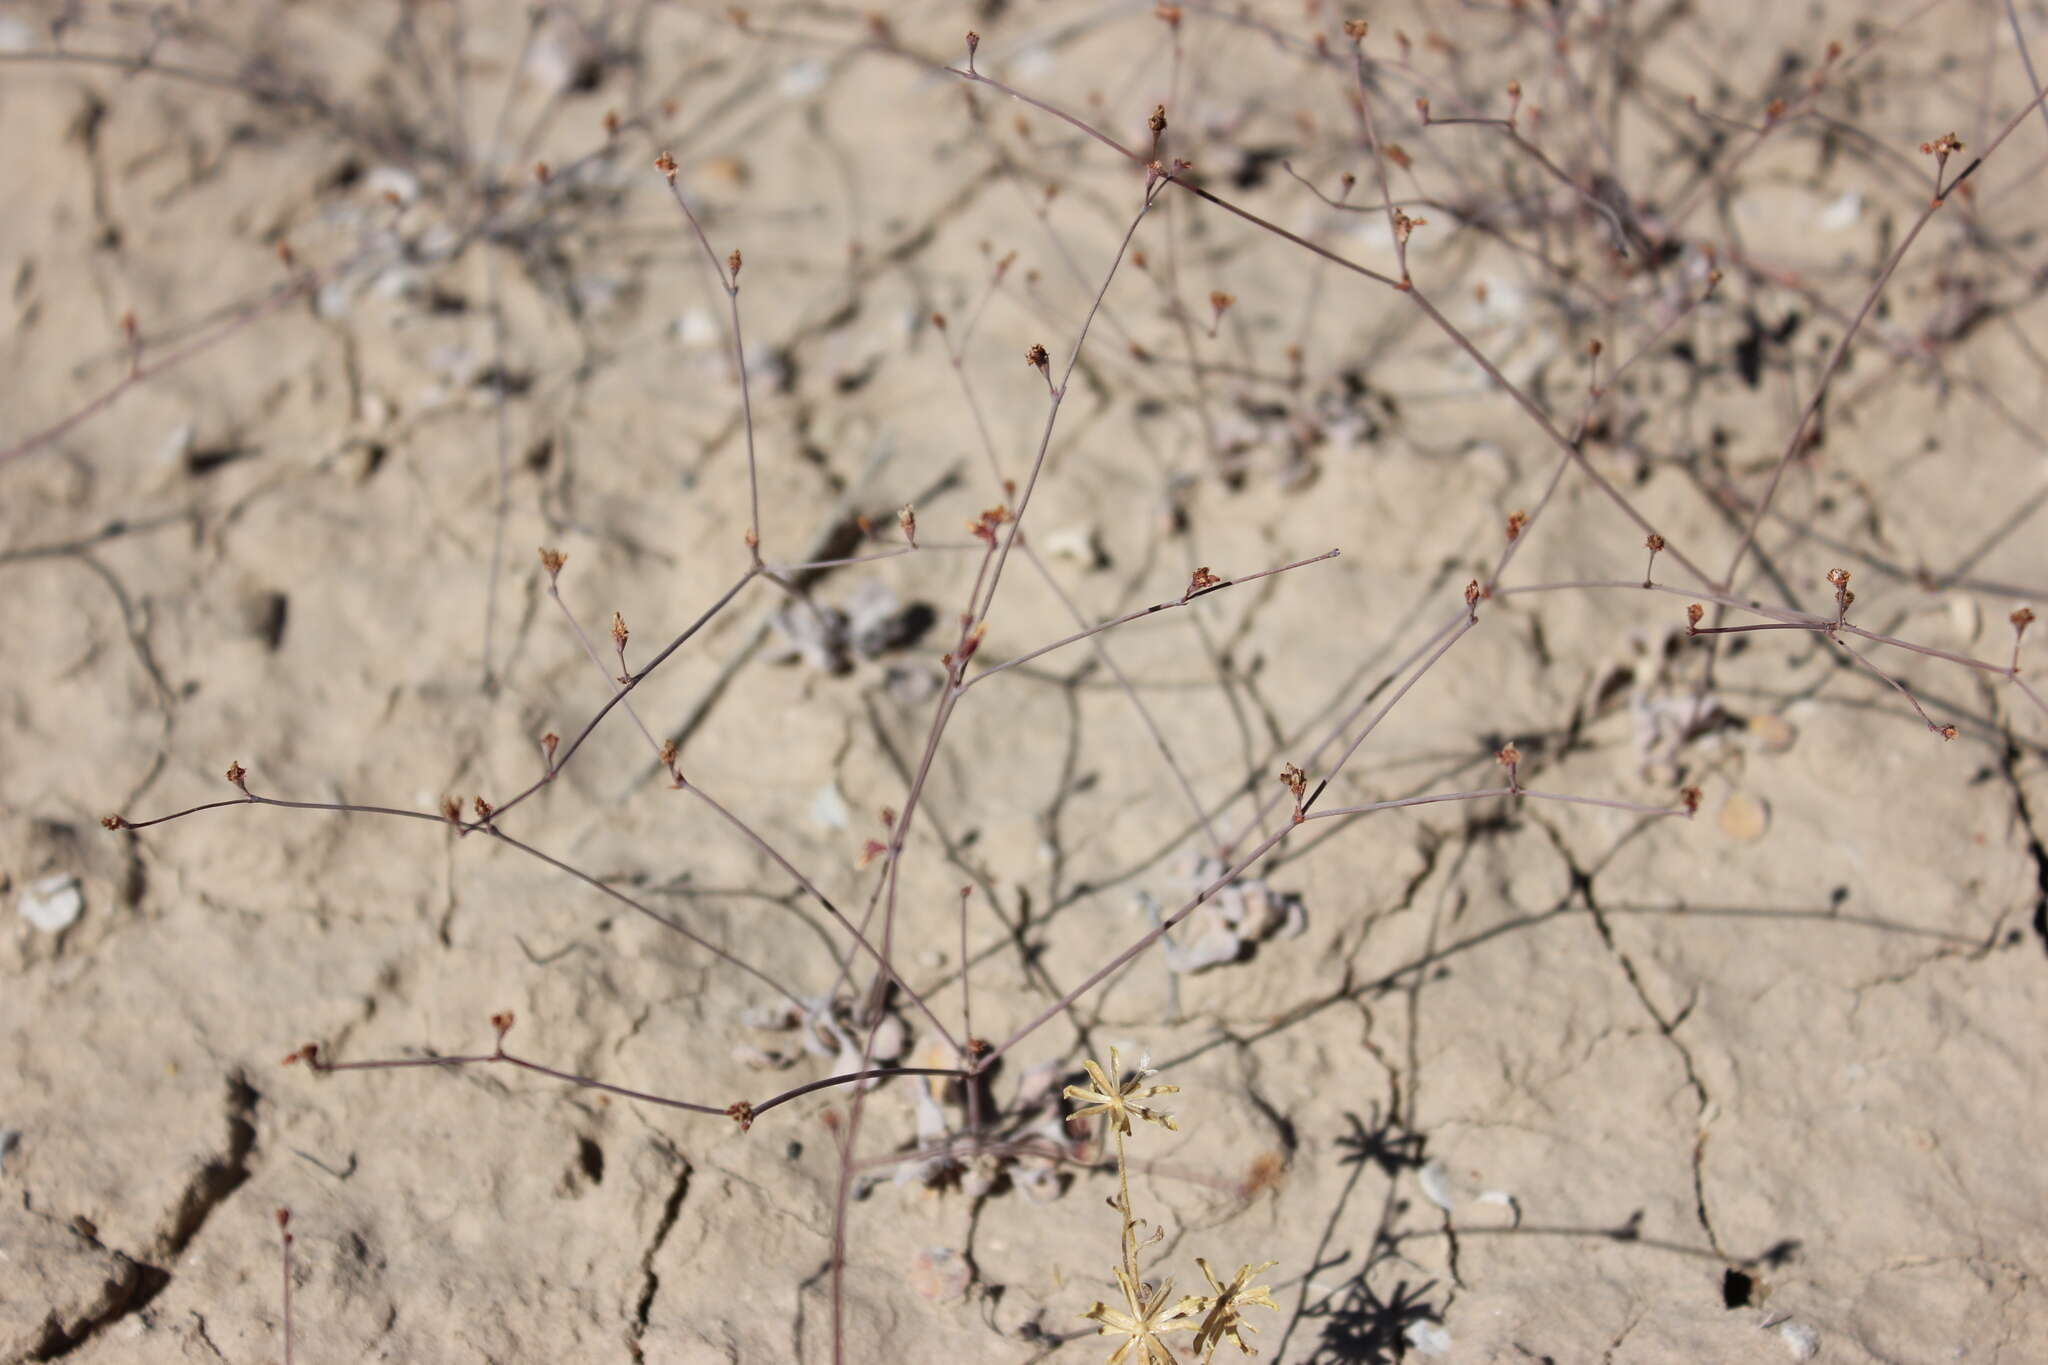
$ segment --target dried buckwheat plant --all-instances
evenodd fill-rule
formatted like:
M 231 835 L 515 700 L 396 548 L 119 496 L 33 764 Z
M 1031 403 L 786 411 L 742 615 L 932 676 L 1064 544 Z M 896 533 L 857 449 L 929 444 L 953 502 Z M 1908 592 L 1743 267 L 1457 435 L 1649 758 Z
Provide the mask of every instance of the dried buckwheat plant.
M 2 241 L 13 310 L 0 456 L 8 789 L 0 883 L 14 907 L 0 1008 L 14 1064 L 0 1096 L 0 1244 L 25 1277 L 0 1318 L 0 1363 L 47 1359 L 1189 1360 L 1585 1357 L 1929 1359 L 2043 1335 L 2035 1129 L 2048 1079 L 2021 1037 L 2040 996 L 2048 722 L 2032 622 L 2044 589 L 2041 8 L 2016 0 L 1793 7 L 1491 2 L 820 6 L 223 2 L 30 5 L 0 17 L 0 102 L 22 165 Z M 1201 1102 L 1184 1132 L 1166 1112 L 1140 1048 Z M 1095 1196 L 1119 1212 L 1113 1297 L 1103 1287 Z

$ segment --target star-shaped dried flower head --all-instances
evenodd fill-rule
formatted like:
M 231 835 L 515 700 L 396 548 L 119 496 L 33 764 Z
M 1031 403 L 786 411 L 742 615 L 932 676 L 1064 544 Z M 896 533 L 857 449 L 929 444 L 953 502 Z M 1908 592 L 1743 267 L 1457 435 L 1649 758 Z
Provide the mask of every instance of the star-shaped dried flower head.
M 1130 1271 L 1120 1265 L 1115 1272 L 1118 1283 L 1125 1295 L 1128 1312 L 1098 1301 L 1083 1316 L 1098 1322 L 1098 1335 L 1123 1335 L 1126 1339 L 1108 1356 L 1106 1365 L 1177 1365 L 1177 1359 L 1161 1339 L 1162 1332 L 1196 1329 L 1186 1298 L 1169 1309 L 1166 1305 L 1171 1295 L 1170 1281 L 1148 1295 L 1144 1284 Z
M 1271 1297 L 1269 1285 L 1250 1286 L 1249 1281 L 1278 1263 L 1271 1260 L 1257 1266 L 1241 1265 L 1227 1286 L 1219 1283 L 1206 1260 L 1198 1257 L 1197 1263 L 1215 1293 L 1211 1296 L 1185 1298 L 1179 1307 L 1191 1315 L 1203 1314 L 1194 1345 L 1204 1361 L 1226 1338 L 1247 1355 L 1257 1355 L 1256 1349 L 1245 1343 L 1239 1332 L 1257 1330 L 1242 1321 L 1242 1309 L 1253 1306 L 1263 1306 L 1277 1311 L 1279 1306 Z
M 1112 1047 L 1107 1072 L 1092 1059 L 1083 1062 L 1093 1087 L 1069 1086 L 1062 1092 L 1066 1098 L 1078 1101 L 1084 1106 L 1070 1116 L 1076 1120 L 1107 1113 L 1113 1126 L 1123 1135 L 1131 1134 L 1133 1117 L 1156 1123 L 1177 1132 L 1177 1124 L 1170 1115 L 1139 1102 L 1161 1094 L 1178 1093 L 1180 1087 L 1168 1085 L 1143 1085 L 1146 1078 L 1157 1073 L 1142 1067 L 1122 1081 L 1118 1051 Z

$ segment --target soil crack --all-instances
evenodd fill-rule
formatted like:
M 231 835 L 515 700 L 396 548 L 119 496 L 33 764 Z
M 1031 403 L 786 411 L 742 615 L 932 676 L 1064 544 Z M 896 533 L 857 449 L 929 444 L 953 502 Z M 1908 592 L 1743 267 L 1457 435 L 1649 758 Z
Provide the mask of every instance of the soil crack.
M 642 1286 L 636 1303 L 634 1319 L 628 1334 L 628 1350 L 635 1364 L 645 1361 L 645 1353 L 641 1344 L 650 1320 L 652 1307 L 660 1286 L 660 1278 L 654 1268 L 655 1260 L 676 1225 L 693 1173 L 690 1165 L 680 1152 L 664 1144 L 662 1151 L 680 1167 L 648 1245 L 641 1258 Z

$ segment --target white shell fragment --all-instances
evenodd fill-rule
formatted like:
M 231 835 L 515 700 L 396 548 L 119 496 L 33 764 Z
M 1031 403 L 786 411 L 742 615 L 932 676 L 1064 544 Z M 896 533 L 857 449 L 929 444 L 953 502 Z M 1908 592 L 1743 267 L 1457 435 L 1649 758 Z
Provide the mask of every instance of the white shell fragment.
M 1522 1212 L 1518 1201 L 1512 1193 L 1504 1190 L 1487 1190 L 1478 1195 L 1475 1202 L 1481 1204 L 1495 1205 L 1507 1209 L 1511 1217 L 1511 1226 L 1519 1227 L 1522 1220 Z
M 778 81 L 778 88 L 781 94 L 788 98 L 799 98 L 815 93 L 823 87 L 829 75 L 829 69 L 825 63 L 812 59 L 805 59 L 795 63 L 786 69 Z
M 1863 203 L 1861 195 L 1854 191 L 1847 191 L 1835 199 L 1820 215 L 1820 225 L 1827 231 L 1843 231 L 1855 225 L 1862 217 Z
M 1419 1185 L 1424 1195 L 1430 1202 L 1446 1212 L 1453 1211 L 1459 1202 L 1447 1170 L 1440 1161 L 1431 1160 L 1417 1171 Z
M 814 793 L 810 808 L 810 818 L 820 827 L 832 830 L 845 830 L 850 822 L 850 810 L 835 782 L 829 781 Z
M 918 606 L 904 606 L 892 589 L 880 579 L 867 579 L 855 586 L 841 607 L 808 600 L 786 603 L 769 619 L 776 638 L 777 661 L 799 660 L 809 667 L 834 675 L 849 671 L 860 660 L 876 660 L 885 653 L 913 642 L 919 633 L 926 610 Z
M 1091 570 L 1103 567 L 1109 562 L 1101 549 L 1095 530 L 1088 526 L 1072 526 L 1049 532 L 1039 543 L 1050 558 L 1078 563 Z
M 83 912 L 82 891 L 78 879 L 68 874 L 55 874 L 31 881 L 21 894 L 17 904 L 19 914 L 37 929 L 50 933 L 58 933 L 74 924 Z
M 1164 940 L 1161 947 L 1168 969 L 1177 974 L 1189 974 L 1241 959 L 1248 947 L 1279 935 L 1295 937 L 1306 931 L 1306 910 L 1298 894 L 1276 892 L 1262 878 L 1242 878 L 1217 893 L 1188 920 L 1189 934 L 1180 941 Z M 1196 890 L 1212 883 L 1225 869 L 1212 859 L 1203 858 L 1186 884 Z
M 1817 1331 L 1806 1324 L 1790 1320 L 1776 1323 L 1776 1334 L 1790 1356 L 1796 1361 L 1809 1361 L 1817 1355 L 1820 1343 Z
M 604 55 L 602 49 L 581 26 L 558 16 L 544 26 L 529 48 L 526 65 L 527 72 L 544 91 L 555 94 L 594 88 L 603 73 Z
M 1440 1325 L 1424 1320 L 1409 1323 L 1403 1334 L 1412 1348 L 1424 1356 L 1441 1356 L 1449 1353 L 1453 1344 L 1451 1334 Z
M 365 192 L 374 199 L 394 198 L 402 204 L 409 205 L 419 197 L 421 186 L 418 177 L 410 171 L 395 166 L 386 165 L 373 168 L 362 181 Z
M 717 322 L 707 310 L 699 308 L 689 310 L 680 315 L 672 325 L 673 334 L 685 348 L 700 349 L 708 347 L 722 340 L 722 333 Z

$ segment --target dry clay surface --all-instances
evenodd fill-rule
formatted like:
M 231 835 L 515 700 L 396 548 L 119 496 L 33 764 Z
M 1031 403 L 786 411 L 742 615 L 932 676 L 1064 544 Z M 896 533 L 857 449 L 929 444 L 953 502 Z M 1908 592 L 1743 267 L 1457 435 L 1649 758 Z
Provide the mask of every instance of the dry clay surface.
M 1102 1360 L 1087 1308 L 1118 1295 L 1114 1169 L 1052 1106 L 1087 1057 L 1149 1058 L 1181 1127 L 1132 1135 L 1132 1191 L 1156 1280 L 1273 1261 L 1251 1343 L 1280 1361 L 2048 1361 L 2048 1054 L 2048 717 L 1997 672 L 1857 641 L 1937 722 L 1815 630 L 1687 640 L 1684 592 L 1644 591 L 1644 520 L 1669 541 L 1658 582 L 1728 563 L 1837 341 L 1928 202 L 1933 162 L 1915 144 L 1957 128 L 1967 161 L 2032 94 L 2013 32 L 2048 35 L 2038 5 L 1398 6 L 1370 14 L 1369 136 L 1340 13 L 1314 5 L 904 4 L 876 20 L 828 5 L 597 4 L 229 4 L 19 6 L 0 12 L 0 123 L 9 150 L 2 448 L 113 398 L 0 466 L 0 1362 L 278 1361 L 285 1349 L 276 1209 L 291 1209 L 296 1361 L 829 1361 L 835 1216 L 848 1128 L 862 1168 L 844 1212 L 844 1360 Z M 2008 614 L 2046 589 L 2038 117 L 2020 127 L 1914 241 L 1782 479 L 1732 593 L 1832 615 L 1828 569 L 1851 570 L 1861 626 L 1975 660 L 2010 657 Z M 1063 1163 L 891 1164 L 968 1117 L 956 1094 L 914 1076 L 811 1094 L 742 1127 L 496 1065 L 318 1075 L 280 1059 L 310 1040 L 336 1061 L 490 1053 L 494 1011 L 516 1016 L 506 1047 L 557 1070 L 720 1108 L 844 1071 L 845 1057 L 774 1029 L 782 996 L 862 998 L 875 969 L 795 874 L 856 919 L 879 883 L 985 549 L 968 524 L 1022 498 L 1060 382 L 1068 385 L 975 667 L 1159 602 L 1172 609 L 1020 664 L 965 692 L 920 788 L 887 953 L 948 1031 L 1008 1041 L 1204 885 L 1202 855 L 1289 829 L 1284 764 L 1318 782 L 1385 708 L 1320 808 L 1500 787 L 1510 740 L 1527 787 L 1623 805 L 1484 798 L 1305 822 L 1226 895 L 1005 1051 L 990 1102 Z M 1145 171 L 1057 118 L 949 73 L 971 26 L 987 73 L 1149 154 L 1153 107 L 1203 187 L 1358 266 L 1398 275 L 1370 140 L 1415 226 L 1407 260 L 1422 297 L 1585 452 L 1578 465 L 1411 298 L 1170 186 L 1140 220 Z M 140 831 L 100 828 L 225 801 L 230 761 L 263 797 L 422 811 L 520 793 L 615 692 L 614 611 L 631 669 L 710 616 L 502 827 L 531 850 L 429 819 L 228 805 Z M 764 559 L 788 566 L 904 548 L 896 509 L 916 505 L 919 551 L 748 580 L 749 434 L 720 278 L 654 165 L 664 150 L 719 262 L 736 247 Z M 898 991 L 887 1019 L 904 1062 L 954 1066 L 935 1024 Z M 1413 106 L 1501 117 L 1515 78 L 1532 155 L 1497 125 L 1423 126 Z M 1470 629 L 1460 592 L 1498 565 L 1511 512 L 1536 514 Z M 1199 566 L 1227 580 L 1337 549 L 1341 556 L 1181 602 Z M 567 553 L 556 604 L 536 546 Z

